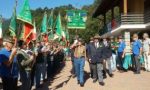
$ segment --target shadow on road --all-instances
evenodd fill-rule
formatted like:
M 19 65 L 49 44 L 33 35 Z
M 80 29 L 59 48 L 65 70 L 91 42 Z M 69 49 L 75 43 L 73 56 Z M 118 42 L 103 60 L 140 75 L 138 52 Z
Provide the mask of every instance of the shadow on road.
M 60 68 L 59 66 L 56 71 L 51 77 L 51 78 L 48 79 L 48 81 L 44 82 L 42 86 L 43 87 L 35 90 L 56 90 L 62 87 L 63 87 L 63 85 L 68 83 L 71 78 L 72 75 L 68 76 L 66 76 L 67 80 L 63 81 L 63 79 L 61 83 L 61 80 L 59 83 L 52 87 L 48 87 L 50 86 L 54 83 L 56 82 L 54 81 L 58 79 L 62 77 L 61 76 L 57 77 L 55 76 L 57 75 L 63 72 L 61 71 L 63 70 L 65 66 L 65 62 L 63 62 L 60 64 Z

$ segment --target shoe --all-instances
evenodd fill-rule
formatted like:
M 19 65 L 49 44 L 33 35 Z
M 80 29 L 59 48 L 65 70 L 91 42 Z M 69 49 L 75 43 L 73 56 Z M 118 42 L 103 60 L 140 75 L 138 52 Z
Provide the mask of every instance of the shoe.
M 49 80 L 45 79 L 44 78 L 43 82 L 47 82 Z
M 150 72 L 150 70 L 147 70 L 147 72 Z
M 84 83 L 80 83 L 80 86 L 83 87 L 84 87 Z
M 99 85 L 104 86 L 106 84 L 103 82 L 99 82 Z
M 80 84 L 80 81 L 78 80 L 77 84 Z
M 110 77 L 114 77 L 114 74 L 109 74 Z
M 36 89 L 43 88 L 43 85 L 38 85 L 40 86 L 36 86 Z
M 128 72 L 128 70 L 124 69 L 124 72 Z
M 103 79 L 106 79 L 108 77 L 105 75 L 104 74 Z
M 124 73 L 124 71 L 123 70 L 119 70 L 120 73 Z
M 75 75 L 71 76 L 74 78 L 77 76 Z
M 93 83 L 96 83 L 97 79 L 95 79 L 94 78 Z

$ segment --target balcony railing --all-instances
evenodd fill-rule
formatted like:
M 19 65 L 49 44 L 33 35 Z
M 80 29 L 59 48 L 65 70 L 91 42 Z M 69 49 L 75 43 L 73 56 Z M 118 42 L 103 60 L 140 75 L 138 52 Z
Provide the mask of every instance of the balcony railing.
M 100 33 L 103 34 L 104 34 L 111 31 L 112 30 L 113 30 L 122 25 L 138 25 L 136 24 L 140 25 L 145 24 L 145 20 L 143 19 L 145 19 L 145 15 L 143 14 L 133 14 L 129 13 L 131 14 L 122 14 L 114 19 L 109 23 L 105 25 L 104 26 Z M 150 16 L 146 18 L 148 19 L 146 20 L 150 20 L 150 19 L 147 18 L 150 18 Z M 150 15 L 149 13 L 148 15 Z
M 144 24 L 144 14 L 121 14 L 121 23 L 122 25 L 127 24 L 131 24 L 129 25 L 136 24 Z
M 145 24 L 150 23 L 150 9 L 148 10 L 146 10 L 144 14 L 144 20 Z

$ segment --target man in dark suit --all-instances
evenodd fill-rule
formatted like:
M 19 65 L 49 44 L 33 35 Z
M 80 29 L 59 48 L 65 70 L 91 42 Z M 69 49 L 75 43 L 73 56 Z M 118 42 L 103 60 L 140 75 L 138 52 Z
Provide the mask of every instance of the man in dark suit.
M 88 56 L 91 67 L 91 71 L 93 72 L 91 72 L 93 76 L 93 82 L 96 82 L 98 78 L 98 80 L 100 85 L 104 86 L 103 77 L 103 71 L 102 73 L 103 68 L 103 64 L 102 61 L 103 63 L 102 54 L 102 47 L 103 47 L 101 43 L 99 42 L 100 36 L 99 35 L 95 35 L 94 38 L 94 42 L 89 44 L 88 49 Z

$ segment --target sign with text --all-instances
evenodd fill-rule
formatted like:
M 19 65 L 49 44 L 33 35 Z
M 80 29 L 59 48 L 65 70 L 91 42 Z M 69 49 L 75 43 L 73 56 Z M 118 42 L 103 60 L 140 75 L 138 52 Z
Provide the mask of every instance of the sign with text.
M 85 29 L 86 27 L 87 13 L 86 11 L 82 10 L 67 10 L 67 28 L 70 29 Z

